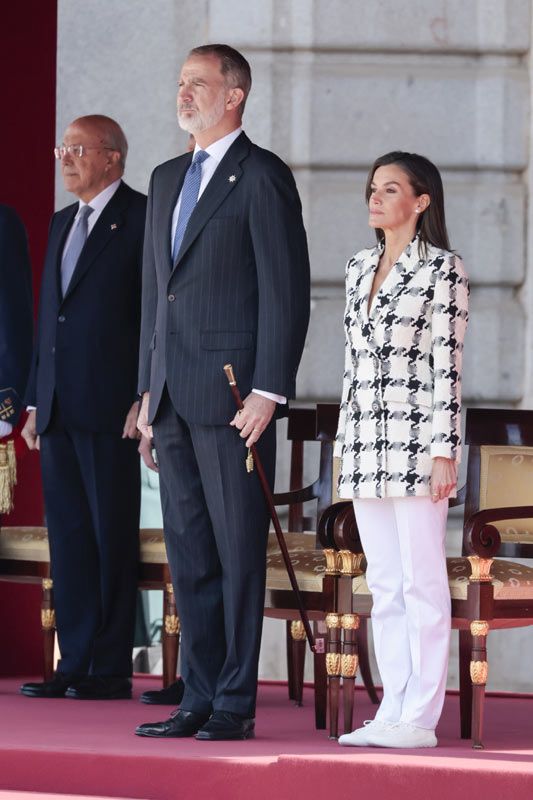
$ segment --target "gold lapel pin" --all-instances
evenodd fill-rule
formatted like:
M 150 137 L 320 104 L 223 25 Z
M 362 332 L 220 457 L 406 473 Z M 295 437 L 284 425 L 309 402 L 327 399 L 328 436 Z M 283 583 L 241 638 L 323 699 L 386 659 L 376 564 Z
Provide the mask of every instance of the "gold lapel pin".
M 116 230 L 118 227 L 116 223 L 114 223 L 110 225 L 111 229 L 112 230 Z
M 230 175 L 232 176 L 229 176 L 228 180 L 230 183 L 234 183 L 236 180 L 236 176 L 234 175 Z

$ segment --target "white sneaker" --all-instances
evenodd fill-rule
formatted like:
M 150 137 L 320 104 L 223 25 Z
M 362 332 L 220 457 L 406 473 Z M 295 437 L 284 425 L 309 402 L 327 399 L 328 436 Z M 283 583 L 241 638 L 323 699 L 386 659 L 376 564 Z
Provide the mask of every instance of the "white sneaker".
M 437 744 L 437 739 L 433 730 L 425 729 L 406 723 L 398 723 L 383 730 L 372 729 L 369 733 L 368 738 L 368 742 L 371 746 L 395 748 L 424 748 L 435 747 Z
M 386 722 L 375 719 L 373 720 L 365 720 L 363 726 L 350 733 L 341 735 L 338 740 L 338 743 L 343 746 L 368 746 L 371 744 L 369 740 L 370 734 L 374 732 L 377 734 L 385 731 L 392 727 L 393 723 Z

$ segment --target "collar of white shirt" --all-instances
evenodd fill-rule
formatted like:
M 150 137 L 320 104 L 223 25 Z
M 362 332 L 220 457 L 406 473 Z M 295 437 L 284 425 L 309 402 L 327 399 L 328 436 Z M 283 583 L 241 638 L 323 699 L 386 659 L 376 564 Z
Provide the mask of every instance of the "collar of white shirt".
M 242 132 L 242 127 L 239 127 L 225 136 L 209 145 L 205 150 L 208 154 L 216 163 L 218 165 L 231 145 L 238 137 Z M 193 155 L 193 158 L 201 148 L 196 144 Z
M 100 215 L 119 187 L 122 179 L 120 178 L 110 184 L 102 191 L 87 203 L 80 199 L 79 202 L 79 207 L 76 216 L 76 220 L 83 206 L 90 205 L 93 210 L 88 219 L 88 232 L 91 231 Z

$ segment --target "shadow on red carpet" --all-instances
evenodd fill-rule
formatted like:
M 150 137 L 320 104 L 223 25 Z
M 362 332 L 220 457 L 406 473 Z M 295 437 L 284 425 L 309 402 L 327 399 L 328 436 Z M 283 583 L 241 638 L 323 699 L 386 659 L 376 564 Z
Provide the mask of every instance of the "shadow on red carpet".
M 0 789 L 84 795 L 168 800 L 190 796 L 197 800 L 285 800 L 369 797 L 373 800 L 415 800 L 420 797 L 443 800 L 461 795 L 471 800 L 499 800 L 519 793 L 525 798 L 533 797 L 533 696 L 489 696 L 485 716 L 485 751 L 473 751 L 469 742 L 459 740 L 458 696 L 449 694 L 438 731 L 439 747 L 433 750 L 405 751 L 339 747 L 335 741 L 329 741 L 325 732 L 314 730 L 312 692 L 306 688 L 303 708 L 296 708 L 288 701 L 285 685 L 260 685 L 255 740 L 243 742 L 199 742 L 193 739 L 163 741 L 136 737 L 133 732 L 138 723 L 166 718 L 170 708 L 144 706 L 137 702 L 140 693 L 154 682 L 136 678 L 133 701 L 88 702 L 67 699 L 43 700 L 18 695 L 19 680 L 0 680 Z M 375 712 L 363 691 L 356 691 L 356 725 Z

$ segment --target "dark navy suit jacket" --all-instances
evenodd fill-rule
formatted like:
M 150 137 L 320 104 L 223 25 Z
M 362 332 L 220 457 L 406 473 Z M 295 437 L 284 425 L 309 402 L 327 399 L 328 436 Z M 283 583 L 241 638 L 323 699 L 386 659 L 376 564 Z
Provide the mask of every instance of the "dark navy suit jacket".
M 63 247 L 79 206 L 75 203 L 56 213 L 52 218 L 41 291 L 37 337 L 32 368 L 26 394 L 26 403 L 37 407 L 37 433 L 43 433 L 50 422 L 54 396 L 58 399 L 63 423 L 68 427 L 96 432 L 122 432 L 126 416 L 136 396 L 141 295 L 141 258 L 146 206 L 146 197 L 122 183 L 103 210 L 89 235 L 64 298 L 61 293 L 60 270 Z
M 300 201 L 291 171 L 277 156 L 254 145 L 243 132 L 230 147 L 199 200 L 190 218 L 176 263 L 172 265 L 170 247 L 171 217 L 193 154 L 187 154 L 158 166 L 152 176 L 148 200 L 143 273 L 143 313 L 140 354 L 139 393 L 150 390 L 149 420 L 156 414 L 166 382 L 174 408 L 187 422 L 208 425 L 226 424 L 235 414 L 234 402 L 222 366 L 231 361 L 243 398 L 254 388 L 293 398 L 296 376 L 309 320 L 309 259 Z
M 25 228 L 17 213 L 9 207 L 0 204 L 0 419 L 15 425 L 23 405 L 22 400 L 31 360 L 33 331 L 32 290 L 31 269 Z

